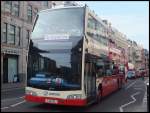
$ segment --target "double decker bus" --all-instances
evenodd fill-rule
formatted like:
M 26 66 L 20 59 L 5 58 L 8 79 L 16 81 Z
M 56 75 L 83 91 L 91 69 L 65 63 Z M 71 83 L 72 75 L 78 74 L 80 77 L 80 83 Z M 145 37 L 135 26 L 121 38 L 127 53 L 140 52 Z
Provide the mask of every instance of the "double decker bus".
M 27 74 L 27 79 L 26 94 L 25 99 L 32 102 L 47 103 L 61 105 L 81 106 L 85 106 L 94 103 L 98 103 L 101 99 L 101 98 L 122 87 L 125 82 L 125 75 L 120 73 L 122 70 L 118 68 L 113 60 L 109 58 L 109 49 L 108 45 L 109 41 L 107 34 L 107 26 L 86 6 L 69 6 L 71 7 L 56 8 L 44 10 L 39 12 L 35 20 L 31 36 L 28 55 Z

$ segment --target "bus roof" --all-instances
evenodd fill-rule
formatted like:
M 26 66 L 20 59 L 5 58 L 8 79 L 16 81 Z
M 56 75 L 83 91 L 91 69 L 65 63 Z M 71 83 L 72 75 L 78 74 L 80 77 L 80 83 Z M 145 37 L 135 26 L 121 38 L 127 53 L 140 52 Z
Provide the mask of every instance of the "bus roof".
M 41 13 L 42 12 L 54 10 L 61 9 L 74 8 L 82 8 L 86 6 L 68 6 L 58 7 L 59 6 L 52 8 L 39 11 L 38 13 Z
M 76 8 L 83 8 L 87 6 L 88 9 L 90 14 L 92 14 L 93 17 L 97 20 L 102 23 L 102 24 L 105 28 L 109 28 L 108 27 L 97 14 L 93 13 L 92 10 L 90 10 L 88 6 L 86 4 L 83 6 L 66 6 L 60 5 L 53 8 L 42 10 L 38 12 L 38 14 L 42 12 L 50 11 L 55 10 L 63 9 Z

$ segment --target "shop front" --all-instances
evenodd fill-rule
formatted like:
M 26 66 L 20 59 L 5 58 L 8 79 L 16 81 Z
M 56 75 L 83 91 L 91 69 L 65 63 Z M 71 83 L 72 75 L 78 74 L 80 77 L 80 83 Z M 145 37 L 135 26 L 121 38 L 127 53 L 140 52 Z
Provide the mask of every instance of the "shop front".
M 1 53 L 1 85 L 2 91 L 5 90 L 7 90 L 15 88 L 20 88 L 25 86 L 25 75 L 23 71 L 23 67 L 25 71 L 25 68 L 21 65 L 26 63 L 23 63 L 22 59 L 23 59 L 22 55 L 19 49 L 12 49 L 6 48 L 2 48 Z

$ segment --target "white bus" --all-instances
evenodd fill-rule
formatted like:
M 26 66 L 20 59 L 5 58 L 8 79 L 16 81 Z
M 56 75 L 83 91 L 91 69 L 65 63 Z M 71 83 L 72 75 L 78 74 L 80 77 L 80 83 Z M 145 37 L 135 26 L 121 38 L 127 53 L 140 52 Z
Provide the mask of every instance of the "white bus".
M 31 36 L 28 56 L 27 75 L 27 79 L 26 94 L 25 99 L 28 101 L 54 104 L 63 105 L 84 106 L 94 102 L 99 102 L 100 99 L 121 87 L 124 79 L 124 75 L 122 76 L 115 72 L 112 65 L 114 65 L 108 57 L 108 45 L 109 40 L 106 38 L 104 33 L 97 32 L 97 38 L 92 36 L 92 29 L 95 29 L 93 22 L 98 22 L 96 30 L 106 30 L 105 25 L 101 21 L 97 20 L 93 14 L 89 10 L 86 6 L 74 6 L 70 7 L 59 8 L 44 10 L 39 12 L 35 22 Z M 88 33 L 88 28 L 91 28 L 91 33 Z

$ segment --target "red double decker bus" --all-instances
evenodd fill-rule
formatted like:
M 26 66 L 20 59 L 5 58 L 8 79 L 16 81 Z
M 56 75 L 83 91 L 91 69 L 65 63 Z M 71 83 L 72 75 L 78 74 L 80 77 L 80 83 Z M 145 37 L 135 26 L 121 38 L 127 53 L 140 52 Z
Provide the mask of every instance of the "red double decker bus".
M 116 90 L 122 87 L 125 82 L 124 66 L 116 64 L 113 60 L 109 58 L 109 38 L 107 34 L 107 27 L 93 12 L 89 10 L 87 6 L 73 6 L 67 7 L 50 9 L 44 10 L 39 12 L 36 18 L 35 24 L 31 36 L 28 56 L 27 75 L 27 80 L 26 93 L 25 100 L 33 102 L 46 103 L 62 105 L 85 106 L 94 102 L 99 102 L 102 97 L 106 96 Z

